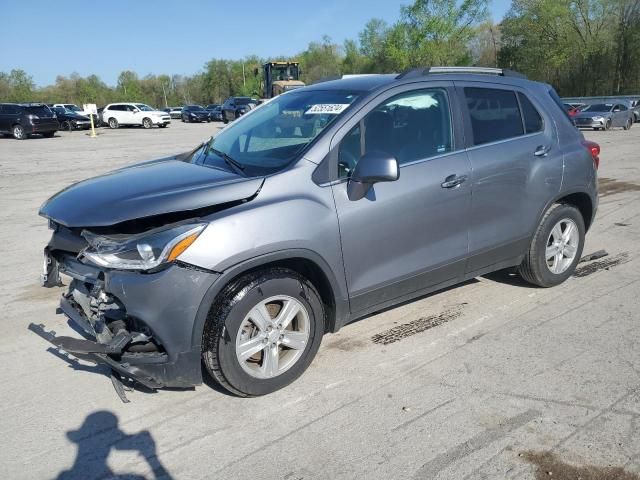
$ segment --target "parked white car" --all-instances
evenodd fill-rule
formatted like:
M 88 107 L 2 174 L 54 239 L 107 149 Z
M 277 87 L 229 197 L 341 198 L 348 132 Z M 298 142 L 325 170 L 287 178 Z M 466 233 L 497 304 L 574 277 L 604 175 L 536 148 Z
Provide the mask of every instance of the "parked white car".
M 147 129 L 152 128 L 153 124 L 163 128 L 172 122 L 169 114 L 163 111 L 157 110 L 145 104 L 139 103 L 113 103 L 105 106 L 102 112 L 102 119 L 109 127 L 113 129 L 117 128 L 121 125 L 140 125 Z

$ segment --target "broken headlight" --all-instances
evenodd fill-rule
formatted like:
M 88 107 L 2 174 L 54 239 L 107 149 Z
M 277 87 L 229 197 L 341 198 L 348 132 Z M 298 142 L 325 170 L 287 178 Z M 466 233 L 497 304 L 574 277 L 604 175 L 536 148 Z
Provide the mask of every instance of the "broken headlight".
M 85 230 L 81 234 L 87 241 L 89 245 L 82 253 L 84 257 L 96 265 L 113 269 L 140 270 L 150 270 L 163 264 L 173 262 L 192 244 L 208 224 L 187 224 L 151 233 L 124 237 L 120 236 L 103 236 L 94 234 Z

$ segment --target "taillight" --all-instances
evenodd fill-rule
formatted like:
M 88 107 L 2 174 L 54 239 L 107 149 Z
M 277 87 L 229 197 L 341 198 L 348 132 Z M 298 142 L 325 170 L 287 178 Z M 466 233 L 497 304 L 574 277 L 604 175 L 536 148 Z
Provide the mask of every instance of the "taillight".
M 590 153 L 591 155 L 596 169 L 598 169 L 600 160 L 599 158 L 600 150 L 600 145 L 592 141 L 587 140 L 583 140 L 582 143 L 585 147 Z

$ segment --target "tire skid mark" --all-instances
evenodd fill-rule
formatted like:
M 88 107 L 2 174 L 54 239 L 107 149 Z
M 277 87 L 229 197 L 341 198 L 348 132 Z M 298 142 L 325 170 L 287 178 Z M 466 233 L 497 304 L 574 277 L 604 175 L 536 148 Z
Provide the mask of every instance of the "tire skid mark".
M 439 313 L 420 318 L 397 326 L 372 336 L 371 339 L 375 344 L 387 345 L 432 328 L 441 325 L 457 318 L 462 314 L 462 305 L 458 305 L 447 309 Z
M 578 267 L 572 276 L 579 278 L 583 278 L 602 270 L 607 270 L 618 265 L 629 262 L 631 258 L 628 252 L 623 252 L 604 259 L 594 261 Z

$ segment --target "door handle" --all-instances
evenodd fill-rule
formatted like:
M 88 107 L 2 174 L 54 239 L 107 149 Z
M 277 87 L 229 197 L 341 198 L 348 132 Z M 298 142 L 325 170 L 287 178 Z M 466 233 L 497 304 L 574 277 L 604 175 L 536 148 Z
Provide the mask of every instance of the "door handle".
M 538 157 L 546 157 L 550 149 L 550 147 L 545 147 L 547 146 L 539 145 L 534 152 L 534 155 Z
M 446 177 L 444 182 L 441 185 L 442 188 L 453 188 L 458 186 L 465 182 L 467 180 L 467 176 L 465 175 L 461 175 L 459 176 L 454 174 L 447 177 Z

